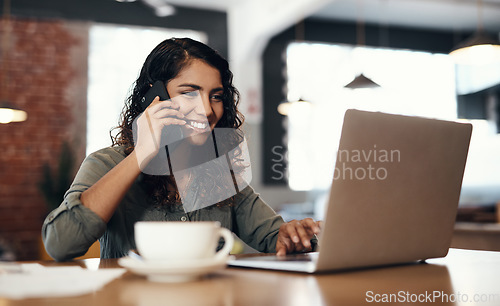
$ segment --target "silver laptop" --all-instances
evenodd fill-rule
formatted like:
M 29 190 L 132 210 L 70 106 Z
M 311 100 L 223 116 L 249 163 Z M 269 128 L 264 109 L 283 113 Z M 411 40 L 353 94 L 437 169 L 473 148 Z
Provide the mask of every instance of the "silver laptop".
M 471 124 L 355 110 L 348 110 L 345 115 L 332 183 L 323 226 L 319 239 L 319 252 L 303 254 L 293 254 L 282 257 L 270 256 L 243 257 L 229 261 L 230 266 L 285 270 L 311 273 L 338 270 L 399 264 L 446 256 L 450 246 L 472 129 Z

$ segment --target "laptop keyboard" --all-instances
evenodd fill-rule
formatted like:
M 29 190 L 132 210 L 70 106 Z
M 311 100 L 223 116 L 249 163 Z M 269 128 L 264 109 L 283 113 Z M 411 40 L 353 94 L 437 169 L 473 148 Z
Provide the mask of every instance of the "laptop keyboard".
M 274 256 L 272 257 L 274 261 L 286 261 L 291 262 L 289 261 L 302 262 L 308 262 L 313 261 L 317 259 L 318 253 L 314 252 L 316 253 L 308 253 L 292 254 L 288 254 L 285 256 Z M 269 260 L 269 259 L 270 258 L 266 259 Z

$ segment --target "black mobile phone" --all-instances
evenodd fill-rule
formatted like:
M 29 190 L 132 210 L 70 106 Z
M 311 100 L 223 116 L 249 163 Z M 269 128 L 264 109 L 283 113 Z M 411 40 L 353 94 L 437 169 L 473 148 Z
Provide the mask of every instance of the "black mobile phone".
M 140 105 L 141 111 L 144 111 L 153 101 L 156 96 L 159 96 L 161 102 L 162 101 L 170 99 L 169 95 L 163 82 L 161 81 L 156 81 L 152 86 L 146 93 L 142 99 L 141 100 Z
M 159 80 L 155 82 L 152 86 L 146 93 L 140 102 L 141 111 L 143 111 L 152 103 L 156 96 L 159 96 L 160 101 L 168 100 L 170 97 L 165 86 L 164 82 Z M 165 138 L 170 144 L 166 146 L 167 152 L 168 157 L 170 151 L 171 153 L 183 138 L 183 133 L 181 127 L 178 125 L 172 125 L 167 127 Z

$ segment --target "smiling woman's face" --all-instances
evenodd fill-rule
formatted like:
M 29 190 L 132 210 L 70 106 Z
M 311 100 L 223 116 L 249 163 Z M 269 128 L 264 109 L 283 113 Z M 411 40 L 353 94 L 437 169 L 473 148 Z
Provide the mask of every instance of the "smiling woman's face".
M 184 114 L 186 123 L 182 128 L 185 137 L 193 136 L 190 139 L 192 144 L 199 145 L 203 144 L 206 140 L 208 131 L 212 130 L 221 118 L 224 112 L 222 97 L 223 97 L 223 88 L 219 71 L 202 60 L 194 59 L 180 71 L 178 75 L 167 83 L 167 90 L 172 99 L 180 105 L 179 111 Z

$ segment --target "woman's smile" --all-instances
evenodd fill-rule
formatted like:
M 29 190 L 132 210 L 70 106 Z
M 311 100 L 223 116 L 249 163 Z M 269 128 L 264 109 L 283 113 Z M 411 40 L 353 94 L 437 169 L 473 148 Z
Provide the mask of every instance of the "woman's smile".
M 206 120 L 205 121 L 201 121 L 185 119 L 186 123 L 186 127 L 191 129 L 198 133 L 207 132 L 209 131 L 209 126 Z

